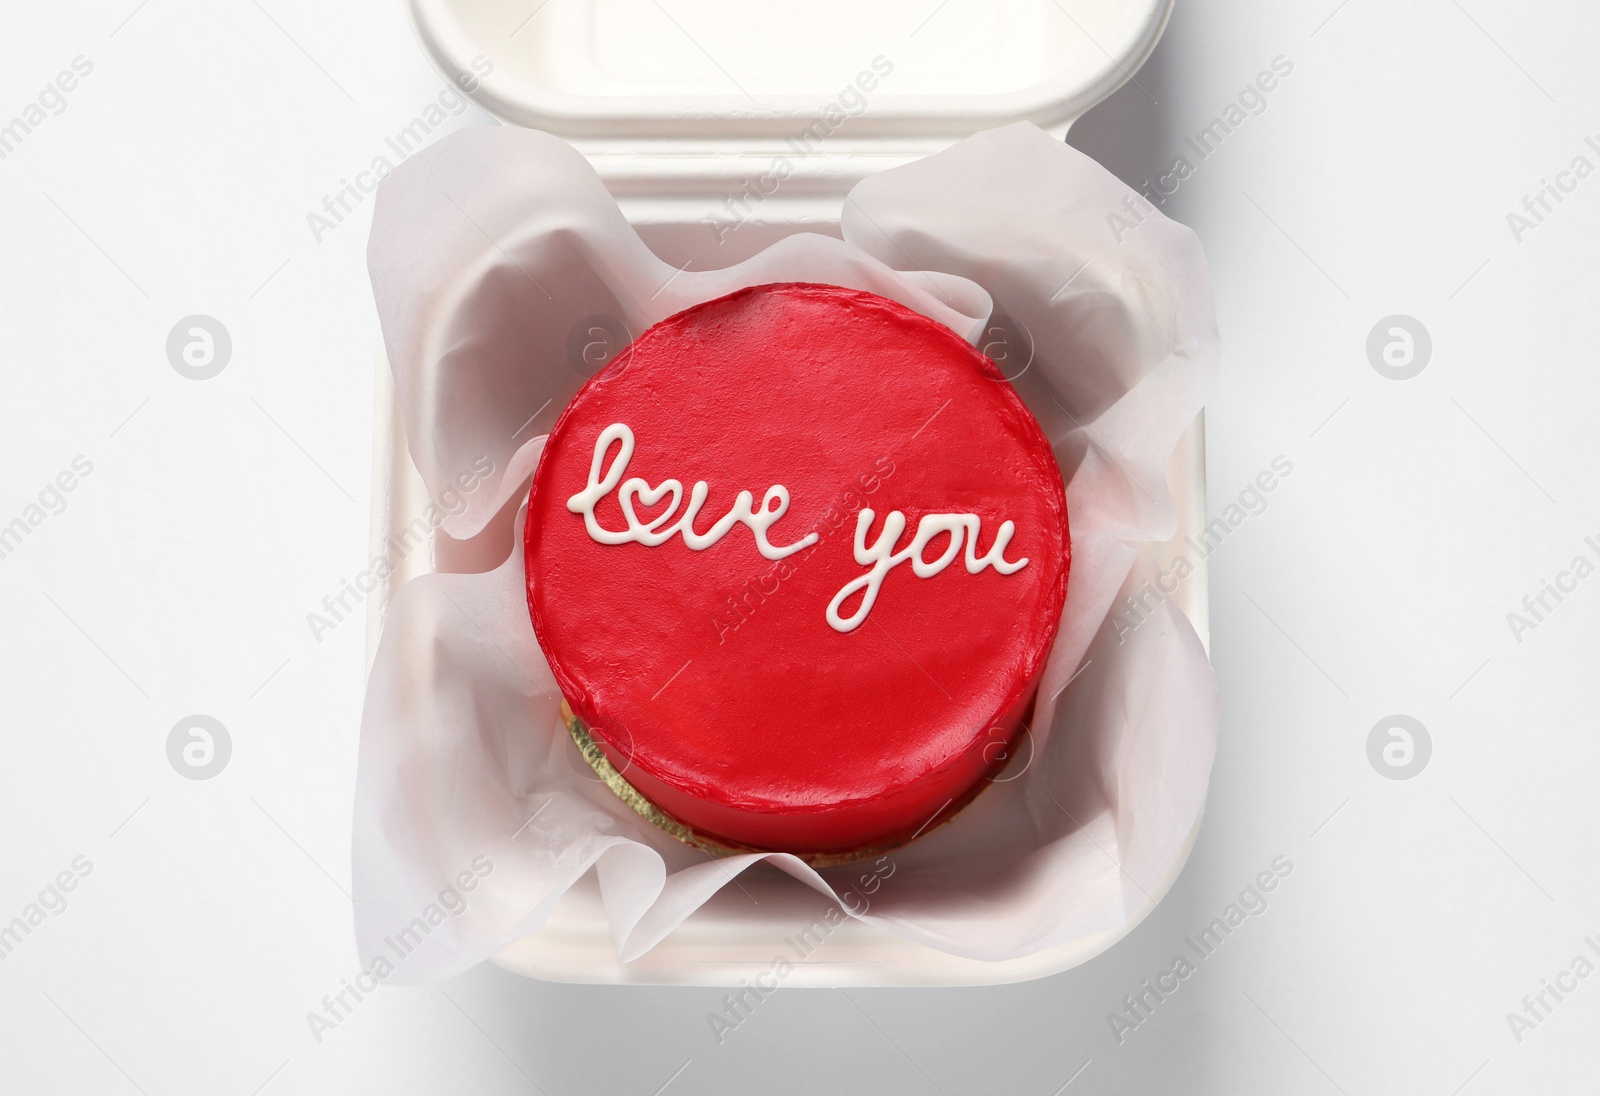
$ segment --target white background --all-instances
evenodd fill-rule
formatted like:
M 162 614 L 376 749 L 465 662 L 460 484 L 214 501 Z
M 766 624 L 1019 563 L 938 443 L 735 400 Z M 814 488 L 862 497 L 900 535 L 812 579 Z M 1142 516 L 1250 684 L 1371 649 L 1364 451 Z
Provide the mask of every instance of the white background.
M 1593 1087 L 1600 976 L 1588 978 L 1518 1043 L 1506 1018 L 1600 936 L 1598 577 L 1587 578 L 1519 641 L 1506 617 L 1581 554 L 1600 564 L 1600 494 L 1594 483 L 1600 177 L 1587 179 L 1519 243 L 1506 216 L 1600 138 L 1599 14 L 1565 6 L 1466 0 L 1182 3 L 1154 59 L 1071 137 L 1136 187 L 1155 179 L 1276 55 L 1295 69 L 1165 205 L 1202 235 L 1214 272 L 1226 357 L 1208 417 L 1209 488 L 1215 513 L 1281 454 L 1295 470 L 1211 560 L 1212 635 L 1224 717 L 1208 815 L 1192 860 L 1166 902 L 1116 949 L 1078 970 L 1027 985 L 956 991 L 782 991 L 718 1046 L 706 1022 L 722 991 L 544 986 L 486 966 L 433 989 L 383 989 L 318 1043 L 305 1018 L 358 970 L 350 930 L 348 830 L 366 637 L 359 616 L 316 642 L 304 618 L 366 563 L 375 321 L 364 269 L 365 205 L 317 242 L 305 219 L 441 91 L 394 3 L 130 1 L 8 8 L 0 34 L 0 125 L 81 54 L 94 69 L 0 164 L 1 525 L 19 516 L 78 455 L 94 468 L 0 565 L 0 924 L 19 914 L 78 856 L 93 864 L 67 900 L 0 963 L 0 1092 L 395 1093 L 917 1092 L 1318 1094 L 1571 1092 Z M 1119 1045 L 1105 1019 L 1279 855 L 1294 871 L 1221 950 Z M 215 380 L 187 381 L 168 364 L 164 342 L 176 320 L 199 312 L 226 324 L 234 353 Z M 167 762 L 167 731 L 192 712 L 226 725 L 234 756 L 216 779 L 188 781 Z M 1398 312 L 1430 330 L 1434 354 L 1415 380 L 1385 380 L 1367 361 L 1368 330 Z M 1388 780 L 1367 760 L 1368 730 L 1394 712 L 1422 721 L 1434 752 L 1416 778 Z

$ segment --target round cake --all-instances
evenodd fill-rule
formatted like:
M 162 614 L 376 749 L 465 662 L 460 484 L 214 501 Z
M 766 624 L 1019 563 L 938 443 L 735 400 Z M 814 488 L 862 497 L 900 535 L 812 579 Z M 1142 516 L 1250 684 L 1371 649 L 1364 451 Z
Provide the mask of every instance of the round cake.
M 1064 484 L 1047 438 L 995 365 L 945 326 L 875 294 L 822 284 L 758 285 L 680 312 L 646 331 L 582 387 L 551 430 L 532 482 L 523 541 L 532 626 L 564 697 L 569 728 L 595 767 L 630 804 L 680 836 L 712 849 L 761 849 L 840 858 L 905 842 L 960 809 L 998 772 L 1027 714 L 1065 603 L 1069 550 Z

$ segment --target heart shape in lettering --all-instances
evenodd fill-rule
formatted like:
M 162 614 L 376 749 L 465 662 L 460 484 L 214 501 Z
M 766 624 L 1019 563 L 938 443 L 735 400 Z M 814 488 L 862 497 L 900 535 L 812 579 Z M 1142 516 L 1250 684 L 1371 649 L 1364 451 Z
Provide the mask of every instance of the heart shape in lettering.
M 618 500 L 629 527 L 647 544 L 661 544 L 671 535 L 654 532 L 663 524 L 672 518 L 682 503 L 683 488 L 681 482 L 675 479 L 668 479 L 653 488 L 645 480 L 635 477 L 623 482 L 618 491 Z M 671 501 L 661 513 L 647 522 L 641 522 L 636 513 L 634 505 L 635 497 L 647 507 L 655 507 L 670 493 Z

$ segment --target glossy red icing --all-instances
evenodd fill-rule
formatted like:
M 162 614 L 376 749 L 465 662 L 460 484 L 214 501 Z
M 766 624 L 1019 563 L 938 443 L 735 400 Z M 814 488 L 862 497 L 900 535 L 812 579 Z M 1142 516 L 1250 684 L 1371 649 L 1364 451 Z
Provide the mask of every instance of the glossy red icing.
M 800 852 L 841 852 L 903 841 L 966 797 L 996 767 L 1028 707 L 1063 608 L 1069 560 L 1064 487 L 1040 426 L 990 361 L 945 327 L 877 295 L 821 284 L 759 286 L 686 310 L 651 328 L 585 385 L 555 424 L 534 477 L 525 530 L 529 606 L 535 631 L 565 698 L 627 781 L 691 830 L 726 844 Z M 788 488 L 790 508 L 767 532 L 773 546 L 789 545 L 815 530 L 820 542 L 775 562 L 760 555 L 752 530 L 739 523 L 711 547 L 695 552 L 677 535 L 658 546 L 597 543 L 567 500 L 587 487 L 597 437 L 619 421 L 630 426 L 637 443 L 625 475 L 682 482 L 685 504 L 697 479 L 711 490 L 694 528 L 703 533 L 747 489 L 759 505 L 770 485 Z M 846 634 L 830 626 L 824 614 L 836 591 L 868 570 L 853 557 L 857 512 L 876 510 L 867 543 L 875 542 L 891 509 L 907 516 L 906 546 L 924 513 L 973 513 L 981 519 L 978 553 L 987 552 L 1003 520 L 1016 523 L 1004 559 L 1030 561 L 1014 574 L 968 573 L 963 555 L 934 577 L 918 578 L 909 562 L 891 569 L 865 622 Z M 593 511 L 606 530 L 627 528 L 614 490 Z M 664 500 L 636 507 L 642 523 L 668 508 Z M 923 551 L 931 563 L 949 543 L 943 534 Z

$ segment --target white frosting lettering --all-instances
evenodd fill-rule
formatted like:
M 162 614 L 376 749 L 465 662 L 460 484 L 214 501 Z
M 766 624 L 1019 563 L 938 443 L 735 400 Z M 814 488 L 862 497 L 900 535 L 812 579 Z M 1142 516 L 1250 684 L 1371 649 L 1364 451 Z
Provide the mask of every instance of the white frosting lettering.
M 679 534 L 690 549 L 700 552 L 718 542 L 738 522 L 750 527 L 760 555 L 776 562 L 819 541 L 815 531 L 790 545 L 774 546 L 768 538 L 768 529 L 786 513 L 790 501 L 787 489 L 782 484 L 769 487 L 757 508 L 751 491 L 739 491 L 732 508 L 704 533 L 697 533 L 693 525 L 710 492 L 706 481 L 697 481 L 690 490 L 689 503 L 677 521 L 668 526 L 683 500 L 683 484 L 671 478 L 653 487 L 640 477 L 622 479 L 635 447 L 634 433 L 625 423 L 613 423 L 597 437 L 586 488 L 568 498 L 568 510 L 582 515 L 590 538 L 602 544 L 617 545 L 634 542 L 654 547 Z M 614 490 L 628 527 L 623 532 L 605 529 L 593 513 L 600 501 Z M 657 505 L 670 494 L 670 502 L 662 513 L 646 522 L 639 521 L 633 501 L 635 497 L 647 507 Z M 605 459 L 613 444 L 620 442 L 620 450 L 607 467 Z
M 898 509 L 888 512 L 881 532 L 873 545 L 866 544 L 867 533 L 876 517 L 870 507 L 859 512 L 855 536 L 854 553 L 856 562 L 871 569 L 839 589 L 826 610 L 827 623 L 840 633 L 849 633 L 866 620 L 888 571 L 909 560 L 915 575 L 926 579 L 939 573 L 955 560 L 965 541 L 967 573 L 976 574 L 990 566 L 1003 575 L 1013 574 L 1028 564 L 1028 558 L 1011 561 L 1004 560 L 1004 551 L 1015 532 L 1015 524 L 1007 519 L 1000 526 L 990 550 L 980 558 L 976 551 L 981 519 L 970 513 L 923 515 L 910 545 L 897 552 L 893 549 L 906 527 L 906 517 Z M 924 554 L 928 545 L 939 535 L 949 535 L 949 543 L 937 560 L 927 561 Z M 849 617 L 840 617 L 840 611 L 846 601 L 860 591 L 862 601 Z
M 582 515 L 588 535 L 596 542 L 609 545 L 637 543 L 654 548 L 679 535 L 689 549 L 700 552 L 719 542 L 737 523 L 750 527 L 758 552 L 774 562 L 819 542 L 816 531 L 789 545 L 772 545 L 767 532 L 789 510 L 790 498 L 787 488 L 779 483 L 768 488 L 758 508 L 750 491 L 740 490 L 730 510 L 701 534 L 693 526 L 710 492 L 706 481 L 694 482 L 685 507 L 682 481 L 669 478 L 653 486 L 640 477 L 623 478 L 635 448 L 635 435 L 625 423 L 614 423 L 601 432 L 595 443 L 587 484 L 566 501 L 569 511 Z M 908 560 L 916 577 L 931 578 L 944 570 L 965 551 L 965 570 L 974 575 L 991 566 L 1000 575 L 1011 575 L 1029 564 L 1027 557 L 1010 562 L 1003 555 L 1015 532 L 1015 523 L 1003 520 L 987 553 L 978 556 L 980 517 L 971 513 L 934 513 L 922 515 L 907 547 L 895 549 L 908 524 L 903 511 L 889 510 L 877 539 L 869 546 L 866 538 L 877 514 L 868 508 L 859 511 L 854 541 L 854 560 L 869 570 L 840 588 L 826 609 L 826 622 L 839 633 L 851 633 L 867 619 L 887 573 Z M 628 528 L 620 531 L 604 528 L 594 514 L 599 502 L 614 491 Z M 650 508 L 668 501 L 661 513 L 645 522 L 639 519 L 634 500 Z M 949 540 L 937 559 L 926 559 L 927 547 L 942 535 Z M 841 616 L 843 605 L 858 592 L 862 597 L 853 614 Z M 614 444 L 619 446 L 615 456 L 606 462 Z

